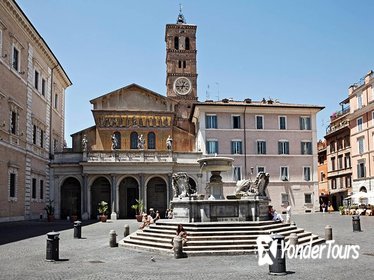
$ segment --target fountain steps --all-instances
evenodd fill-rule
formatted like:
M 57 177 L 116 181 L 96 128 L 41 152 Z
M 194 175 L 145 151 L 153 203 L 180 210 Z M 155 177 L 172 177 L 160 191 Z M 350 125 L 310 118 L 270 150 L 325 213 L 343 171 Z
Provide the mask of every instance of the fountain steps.
M 188 233 L 188 241 L 182 250 L 189 255 L 216 255 L 253 254 L 257 252 L 257 247 L 256 240 L 258 236 L 273 233 L 278 233 L 284 235 L 287 242 L 291 233 L 297 233 L 299 244 L 304 245 L 308 245 L 311 241 L 313 245 L 323 243 L 325 240 L 316 235 L 290 224 L 270 221 L 262 222 L 224 222 L 194 223 L 182 224 Z M 120 241 L 121 246 L 152 251 L 162 252 L 172 254 L 172 239 L 175 235 L 177 225 L 169 221 L 162 220 L 142 230 L 138 230 Z
M 210 240 L 232 240 L 251 239 L 249 238 L 255 239 L 261 234 L 268 234 L 272 232 L 266 232 L 259 231 L 253 232 L 253 231 L 249 233 L 245 231 L 235 232 L 223 232 L 225 231 L 220 232 L 216 232 L 204 232 L 204 234 L 189 234 L 189 240 L 193 241 Z M 145 237 L 154 238 L 158 238 L 170 240 L 174 237 L 175 231 L 167 233 L 162 233 L 162 231 L 154 232 L 150 230 L 143 231 L 138 231 L 136 236 L 131 236 L 134 238 L 141 238 Z M 290 226 L 290 229 L 283 229 L 283 231 L 279 231 L 279 233 L 287 235 L 292 233 L 296 233 L 299 237 L 310 233 L 304 231 L 303 229 Z

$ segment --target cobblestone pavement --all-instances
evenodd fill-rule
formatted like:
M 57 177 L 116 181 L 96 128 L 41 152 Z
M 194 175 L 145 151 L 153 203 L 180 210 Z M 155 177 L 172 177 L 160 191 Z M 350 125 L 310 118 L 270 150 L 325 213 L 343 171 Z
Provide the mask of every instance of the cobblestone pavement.
M 118 220 L 105 223 L 84 223 L 82 229 L 82 239 L 73 239 L 73 225 L 65 221 L 57 221 L 51 224 L 39 221 L 34 221 L 0 224 L 0 257 L 0 279 L 174 279 L 178 278 L 187 279 L 271 279 L 281 277 L 268 275 L 269 266 L 258 266 L 258 259 L 256 255 L 216 256 L 205 256 L 176 259 L 171 255 L 143 251 L 131 250 L 125 247 L 109 248 L 109 230 L 115 230 L 118 234 L 117 241 L 123 237 L 124 225 L 129 223 L 131 232 L 136 231 L 137 225 L 136 220 Z M 319 235 L 324 236 L 324 229 L 326 225 L 331 225 L 333 229 L 333 236 L 337 244 L 344 245 L 352 244 L 360 246 L 360 255 L 358 259 L 327 259 L 326 254 L 320 259 L 286 259 L 287 275 L 282 278 L 287 279 L 373 279 L 374 271 L 374 217 L 361 217 L 361 224 L 362 232 L 352 232 L 352 216 L 341 216 L 336 213 L 330 214 L 314 213 L 316 214 L 294 215 L 292 218 L 298 226 Z M 54 226 L 60 230 L 59 253 L 60 261 L 54 262 L 46 262 L 46 235 Z M 3 241 L 12 239 L 8 236 L 19 236 L 19 230 L 28 238 L 23 239 L 15 238 L 15 242 Z M 40 228 L 45 228 L 45 232 L 40 234 Z

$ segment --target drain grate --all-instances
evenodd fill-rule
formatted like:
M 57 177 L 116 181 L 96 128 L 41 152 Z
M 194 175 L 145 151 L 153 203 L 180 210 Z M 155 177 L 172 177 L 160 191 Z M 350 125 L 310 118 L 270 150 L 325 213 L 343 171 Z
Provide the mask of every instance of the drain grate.
M 363 253 L 363 255 L 372 256 L 374 257 L 374 253 Z
M 100 263 L 105 263 L 103 261 L 97 260 L 93 260 L 91 261 L 87 261 L 90 263 L 95 263 L 93 264 Z

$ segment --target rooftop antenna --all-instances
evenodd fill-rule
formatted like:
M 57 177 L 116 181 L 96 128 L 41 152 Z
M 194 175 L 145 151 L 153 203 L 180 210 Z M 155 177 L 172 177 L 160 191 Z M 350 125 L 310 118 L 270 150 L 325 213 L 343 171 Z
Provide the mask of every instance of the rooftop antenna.
M 206 93 L 206 100 L 209 100 L 210 98 L 209 90 L 210 86 L 208 83 Z
M 217 100 L 220 100 L 220 96 L 219 87 L 219 82 L 216 82 L 217 88 Z

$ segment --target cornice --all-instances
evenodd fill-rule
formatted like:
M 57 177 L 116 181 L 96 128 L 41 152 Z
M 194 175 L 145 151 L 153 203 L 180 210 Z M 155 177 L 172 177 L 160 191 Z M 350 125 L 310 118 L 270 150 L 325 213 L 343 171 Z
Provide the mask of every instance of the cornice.
M 198 50 L 182 50 L 170 49 L 166 49 L 167 53 L 190 53 L 194 54 L 195 53 L 196 55 L 197 51 Z
M 172 28 L 173 29 L 197 29 L 197 25 L 189 24 L 166 24 L 166 29 Z
M 60 68 L 58 71 L 63 79 L 67 87 L 71 85 L 72 83 L 64 70 L 58 60 L 55 56 L 42 37 L 15 1 L 11 0 L 2 0 L 3 5 L 7 9 L 9 14 L 13 17 L 15 23 L 19 25 L 21 29 L 23 29 L 25 33 L 29 38 L 33 44 L 35 46 L 39 49 L 49 62 L 51 68 L 56 67 Z

